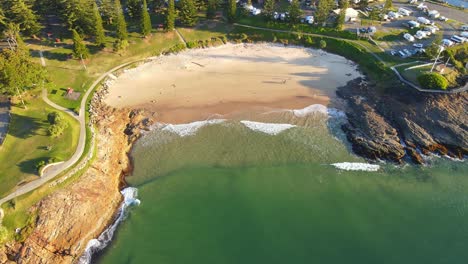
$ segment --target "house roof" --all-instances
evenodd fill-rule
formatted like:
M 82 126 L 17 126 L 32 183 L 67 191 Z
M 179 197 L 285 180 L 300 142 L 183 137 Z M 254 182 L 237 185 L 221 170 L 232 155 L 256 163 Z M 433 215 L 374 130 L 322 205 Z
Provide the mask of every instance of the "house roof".
M 346 16 L 349 17 L 358 17 L 358 11 L 352 8 L 347 8 L 346 11 Z M 335 9 L 337 10 L 333 10 L 333 13 L 337 14 L 338 16 L 339 14 L 341 10 L 342 9 Z

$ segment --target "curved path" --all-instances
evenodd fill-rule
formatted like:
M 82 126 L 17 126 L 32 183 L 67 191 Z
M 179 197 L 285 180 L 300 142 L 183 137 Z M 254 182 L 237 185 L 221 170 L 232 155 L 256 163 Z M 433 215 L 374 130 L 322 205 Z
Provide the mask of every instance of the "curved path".
M 41 186 L 75 164 L 81 157 L 83 155 L 86 143 L 86 118 L 85 114 L 88 97 L 98 84 L 111 73 L 119 69 L 128 65 L 146 59 L 142 59 L 138 60 L 132 61 L 117 66 L 103 74 L 97 79 L 91 85 L 84 95 L 81 101 L 79 114 L 78 115 L 74 112 L 68 109 L 54 103 L 47 98 L 47 90 L 42 90 L 42 97 L 44 101 L 52 107 L 58 110 L 63 111 L 75 118 L 79 122 L 80 128 L 79 141 L 76 150 L 70 159 L 62 163 L 49 167 L 39 179 L 27 183 L 21 186 L 7 196 L 0 199 L 0 205 L 10 200 L 34 190 Z

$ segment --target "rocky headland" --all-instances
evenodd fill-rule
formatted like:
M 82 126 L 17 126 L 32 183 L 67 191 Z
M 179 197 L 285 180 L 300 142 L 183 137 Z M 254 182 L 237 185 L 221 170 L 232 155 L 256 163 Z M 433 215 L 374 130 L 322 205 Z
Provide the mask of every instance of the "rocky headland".
M 462 158 L 468 154 L 468 92 L 452 94 L 423 93 L 395 82 L 394 88 L 380 89 L 374 84 L 370 84 L 359 78 L 350 82 L 346 86 L 339 88 L 337 92 L 338 96 L 348 102 L 346 111 L 349 122 L 343 127 L 348 139 L 352 144 L 354 152 L 372 160 L 380 159 L 401 162 L 406 158 L 410 158 L 414 162 L 419 164 L 424 163 L 423 155 L 433 153 L 458 158 Z
M 96 127 L 95 135 L 97 152 L 94 160 L 90 166 L 78 180 L 66 187 L 47 196 L 30 210 L 38 215 L 32 232 L 24 242 L 6 245 L 4 249 L 0 248 L 0 263 L 75 263 L 83 252 L 89 240 L 98 237 L 113 220 L 118 207 L 123 200 L 120 191 L 124 184 L 123 177 L 131 171 L 131 163 L 128 156 L 132 143 L 137 139 L 141 131 L 147 128 L 152 122 L 148 115 L 138 111 L 131 111 L 127 109 L 116 110 L 99 103 L 100 100 L 94 100 L 92 120 Z

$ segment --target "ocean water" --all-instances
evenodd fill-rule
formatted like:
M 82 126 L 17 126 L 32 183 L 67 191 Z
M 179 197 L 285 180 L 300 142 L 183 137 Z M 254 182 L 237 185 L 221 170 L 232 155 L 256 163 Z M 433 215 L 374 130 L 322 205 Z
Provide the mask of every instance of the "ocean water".
M 431 158 L 428 166 L 396 165 L 383 163 L 371 164 L 351 153 L 339 126 L 346 121 L 342 112 L 316 105 L 302 110 L 278 110 L 178 125 L 158 124 L 135 145 L 133 152 L 135 167 L 134 174 L 128 178 L 129 185 L 137 189 L 140 203 L 127 208 L 126 219 L 120 223 L 110 244 L 92 260 L 96 263 L 154 263 L 175 264 L 198 263 L 206 264 L 289 263 L 466 263 L 468 259 L 468 167 L 466 162 L 454 161 L 443 158 Z

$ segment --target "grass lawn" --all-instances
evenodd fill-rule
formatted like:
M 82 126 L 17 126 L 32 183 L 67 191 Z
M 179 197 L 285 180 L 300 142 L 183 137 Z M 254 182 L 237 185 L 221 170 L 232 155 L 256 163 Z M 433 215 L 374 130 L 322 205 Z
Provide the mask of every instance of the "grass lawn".
M 87 45 L 91 53 L 91 57 L 85 61 L 88 70 L 84 69 L 80 60 L 69 58 L 72 52 L 71 45 L 65 44 L 56 48 L 50 45 L 46 42 L 31 44 L 29 47 L 33 56 L 40 62 L 39 50 L 44 50 L 44 56 L 51 83 L 46 86 L 49 92 L 49 98 L 56 103 L 72 110 L 76 110 L 80 104 L 81 97 L 75 101 L 67 99 L 63 97 L 67 87 L 71 87 L 76 91 L 81 93 L 82 96 L 91 83 L 99 76 L 117 65 L 134 60 L 151 56 L 158 55 L 160 51 L 171 47 L 179 42 L 179 40 L 174 32 L 165 33 L 161 31 L 154 31 L 153 36 L 147 39 L 141 38 L 139 34 L 134 32 L 129 34 L 130 47 L 125 52 L 118 54 L 112 51 L 112 44 L 115 38 L 107 37 L 106 49 L 100 50 L 91 44 Z
M 199 23 L 195 28 L 186 28 L 182 27 L 178 28 L 178 30 L 187 42 L 193 41 L 204 40 L 211 39 L 209 38 L 225 35 L 232 29 L 232 26 L 225 23 L 221 21 L 216 21 L 204 20 Z
M 15 106 L 12 107 L 10 128 L 0 152 L 0 160 L 4 161 L 0 163 L 0 196 L 4 196 L 18 184 L 33 180 L 39 177 L 35 167 L 38 162 L 42 160 L 47 160 L 52 157 L 62 161 L 68 159 L 74 153 L 78 141 L 79 131 L 79 126 L 78 122 L 68 115 L 63 115 L 69 124 L 63 135 L 58 138 L 52 138 L 47 135 L 47 114 L 55 111 L 39 98 L 27 97 L 27 109 Z M 52 150 L 46 150 L 49 145 Z

